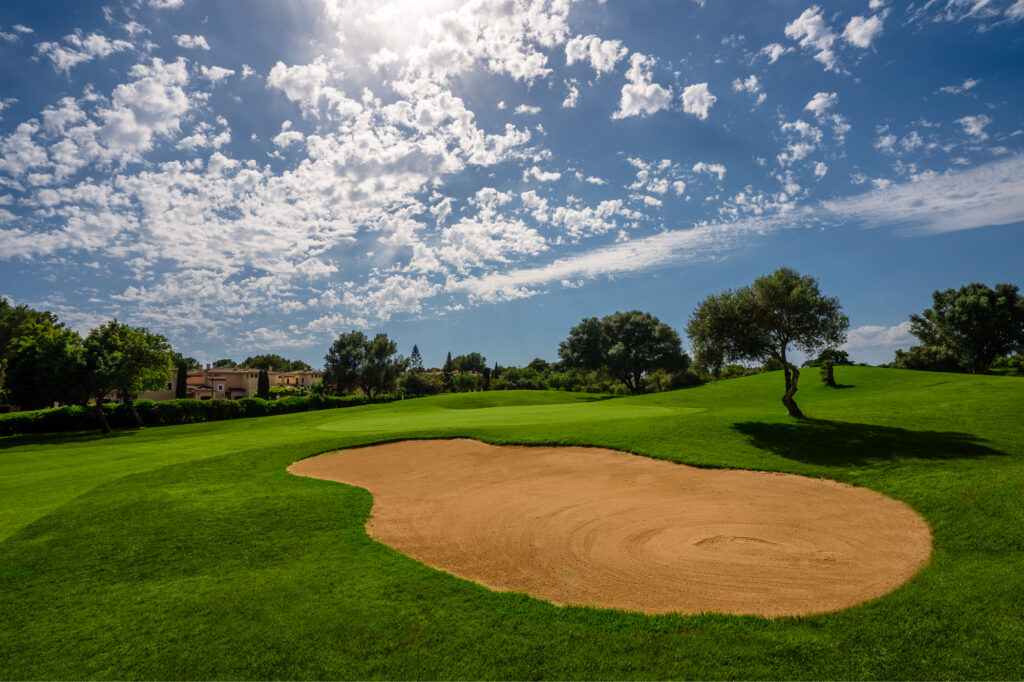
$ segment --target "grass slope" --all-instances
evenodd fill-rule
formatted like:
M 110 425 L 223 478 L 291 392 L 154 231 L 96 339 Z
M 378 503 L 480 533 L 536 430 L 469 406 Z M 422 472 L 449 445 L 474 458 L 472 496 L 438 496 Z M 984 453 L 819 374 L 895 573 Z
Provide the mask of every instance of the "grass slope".
M 91 434 L 0 439 L 0 678 L 154 678 L 167 679 L 314 678 L 869 678 L 1024 678 L 1024 575 L 1024 380 L 843 367 L 836 374 L 846 388 L 830 389 L 808 378 L 796 399 L 814 420 L 802 425 L 785 418 L 779 374 L 755 376 L 671 393 L 607 400 L 579 394 L 524 392 L 453 395 L 380 406 L 122 432 L 105 437 Z M 368 538 L 363 529 L 373 501 L 366 490 L 286 474 L 291 461 L 340 447 L 411 437 L 469 436 L 496 443 L 555 443 L 605 446 L 691 464 L 786 471 L 864 485 L 910 503 L 928 520 L 934 535 L 934 559 L 912 582 L 883 599 L 843 612 L 808 618 L 767 619 L 721 616 L 657 616 L 584 608 L 560 608 L 521 594 L 499 593 L 424 566 Z

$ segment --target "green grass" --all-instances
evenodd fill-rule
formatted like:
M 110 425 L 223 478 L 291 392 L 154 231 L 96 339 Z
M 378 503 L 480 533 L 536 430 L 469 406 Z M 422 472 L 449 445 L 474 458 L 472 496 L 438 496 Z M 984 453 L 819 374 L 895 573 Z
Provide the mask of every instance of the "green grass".
M 840 367 L 835 375 L 847 388 L 829 389 L 808 375 L 796 399 L 812 420 L 798 425 L 784 416 L 779 374 L 762 375 L 664 394 L 615 399 L 553 392 L 504 392 L 448 396 L 359 408 L 119 432 L 0 439 L 0 679 L 123 678 L 166 679 L 319 678 L 754 678 L 873 679 L 1024 678 L 1024 380 Z M 926 518 L 935 537 L 932 561 L 912 581 L 885 598 L 842 612 L 807 618 L 768 619 L 722 616 L 660 616 L 553 605 L 526 595 L 494 592 L 418 563 L 368 538 L 364 529 L 373 498 L 363 489 L 289 475 L 284 468 L 297 459 L 341 447 L 405 438 L 469 436 L 495 443 L 553 443 L 604 446 L 701 466 L 787 471 L 863 485 L 908 502 Z

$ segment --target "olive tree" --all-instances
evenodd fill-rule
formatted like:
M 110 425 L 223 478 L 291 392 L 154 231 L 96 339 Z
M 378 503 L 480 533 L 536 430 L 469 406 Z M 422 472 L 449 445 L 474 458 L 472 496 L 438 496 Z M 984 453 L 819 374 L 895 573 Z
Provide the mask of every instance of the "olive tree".
M 784 371 L 785 389 L 782 400 L 791 417 L 804 418 L 794 399 L 799 379 L 799 369 L 787 356 L 792 347 L 812 356 L 825 349 L 834 348 L 845 342 L 849 319 L 842 313 L 838 298 L 822 296 L 816 279 L 785 267 L 757 279 L 749 286 L 712 295 L 705 299 L 691 315 L 687 327 L 698 361 L 707 368 L 717 371 L 728 361 L 747 361 L 764 362 L 772 358 L 781 363 Z
M 678 333 L 649 313 L 634 310 L 626 312 L 617 312 L 601 319 L 585 318 L 571 330 L 568 338 L 560 344 L 558 353 L 565 366 L 591 370 L 602 368 L 619 380 L 634 394 L 643 392 L 645 376 L 659 369 L 670 371 L 686 369 L 689 359 L 683 352 Z
M 926 310 L 920 315 L 911 315 L 911 332 L 934 354 L 940 354 L 944 351 L 955 357 L 961 367 L 972 373 L 984 373 L 996 358 L 1024 349 L 1024 300 L 1015 284 L 997 284 L 995 290 L 983 284 L 973 283 L 957 289 L 933 292 L 933 307 Z

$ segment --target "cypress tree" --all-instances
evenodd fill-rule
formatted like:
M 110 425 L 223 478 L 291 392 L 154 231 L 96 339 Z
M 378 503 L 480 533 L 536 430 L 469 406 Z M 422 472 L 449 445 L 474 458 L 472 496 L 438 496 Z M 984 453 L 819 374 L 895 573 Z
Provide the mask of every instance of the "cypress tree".
M 452 359 L 451 352 L 448 352 L 446 360 L 442 369 L 443 375 L 443 380 L 446 390 L 451 390 L 452 376 L 454 368 L 454 364 Z
M 257 397 L 266 400 L 270 400 L 270 391 L 269 376 L 266 369 L 262 369 L 259 373 L 257 387 Z
M 177 374 L 175 388 L 175 399 L 184 399 L 187 395 L 187 379 L 188 373 L 186 363 L 179 363 L 177 369 Z
M 423 367 L 421 355 L 417 345 L 414 344 L 410 358 L 410 370 L 415 371 L 422 371 Z

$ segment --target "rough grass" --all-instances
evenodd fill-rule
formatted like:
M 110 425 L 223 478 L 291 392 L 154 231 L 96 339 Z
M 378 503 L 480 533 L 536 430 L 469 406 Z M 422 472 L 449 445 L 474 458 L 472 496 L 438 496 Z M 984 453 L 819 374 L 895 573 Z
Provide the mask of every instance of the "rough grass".
M 378 406 L 122 432 L 0 439 L 0 679 L 121 678 L 165 679 L 322 678 L 730 678 L 873 679 L 1024 678 L 1024 394 L 1024 379 L 839 367 L 835 378 L 848 388 L 830 389 L 807 376 L 796 400 L 813 420 L 798 424 L 785 417 L 779 374 L 757 376 L 664 394 L 605 400 L 582 394 L 514 392 L 446 396 Z M 860 484 L 906 501 L 928 519 L 936 547 L 931 563 L 911 582 L 885 598 L 843 612 L 808 618 L 767 619 L 723 616 L 657 616 L 584 608 L 560 608 L 524 595 L 496 592 L 426 567 L 368 538 L 363 530 L 373 500 L 366 490 L 287 474 L 284 467 L 300 458 L 341 447 L 402 438 L 469 436 L 496 443 L 558 443 L 605 446 L 691 464 L 786 471 Z

